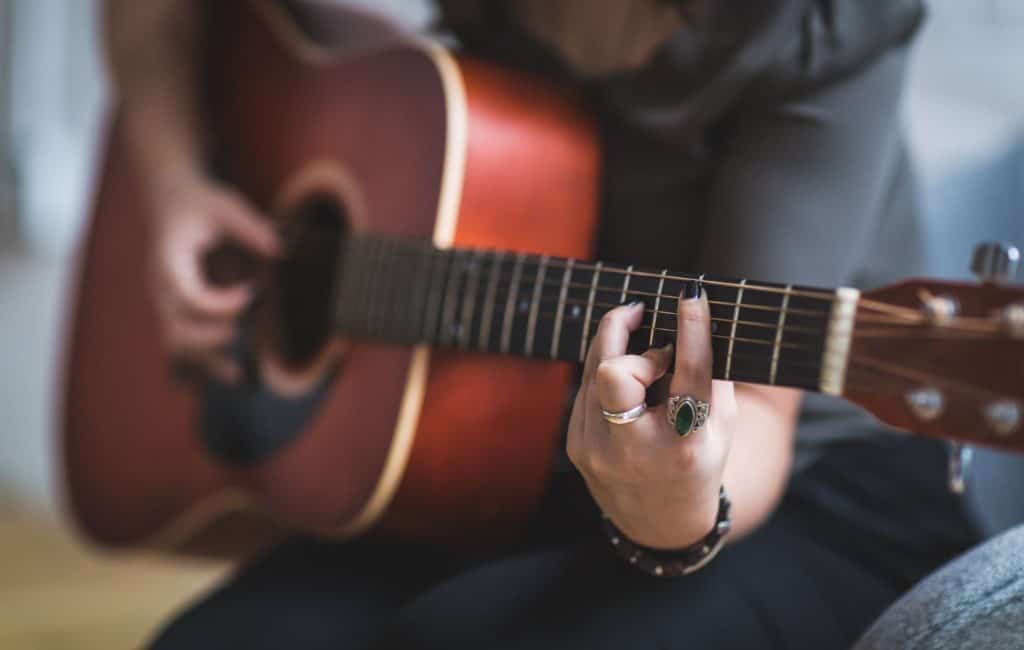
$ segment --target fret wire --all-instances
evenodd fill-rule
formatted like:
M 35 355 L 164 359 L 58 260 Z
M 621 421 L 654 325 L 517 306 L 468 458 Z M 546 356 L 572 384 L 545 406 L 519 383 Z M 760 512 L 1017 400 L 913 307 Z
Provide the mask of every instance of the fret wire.
M 821 363 L 817 362 L 788 359 L 784 361 L 783 374 L 787 376 L 796 375 L 816 384 L 820 376 Z M 737 353 L 736 358 L 739 364 L 748 361 L 759 363 L 763 362 L 763 357 L 747 354 Z M 765 384 L 764 371 L 759 368 L 739 367 L 736 372 L 758 373 L 757 382 Z M 733 377 L 732 381 L 742 381 Z M 712 366 L 717 367 L 717 362 Z M 722 379 L 724 380 L 724 373 Z
M 782 340 L 783 331 L 790 293 L 784 293 L 780 308 L 778 322 L 776 330 L 770 369 L 769 383 L 773 385 L 775 384 L 776 373 Z M 787 285 L 787 290 L 792 286 Z
M 815 390 L 820 378 L 820 368 L 806 366 L 798 368 L 786 368 L 785 373 L 786 383 L 790 384 L 807 382 L 811 390 Z M 764 373 L 757 370 L 757 369 L 740 367 L 734 372 L 733 377 L 729 381 L 765 384 Z M 748 359 L 756 361 L 758 358 L 747 355 L 737 355 L 737 359 L 743 360 Z
M 394 286 L 395 275 L 387 272 L 392 260 L 394 241 L 387 241 L 382 249 L 380 264 L 381 272 L 376 276 L 377 282 L 378 305 L 376 312 L 377 331 L 382 337 L 387 335 L 387 328 L 391 321 L 391 309 L 393 304 L 392 295 L 394 291 Z
M 657 319 L 660 308 L 660 303 L 663 291 L 665 281 L 665 277 L 668 273 L 668 269 L 664 269 L 662 272 L 657 291 L 657 297 L 655 301 L 650 330 L 649 341 L 648 343 L 649 347 L 653 347 Z
M 587 345 L 589 337 L 589 326 L 593 308 L 593 304 L 599 276 L 601 272 L 602 262 L 597 262 L 594 269 L 590 286 L 590 290 L 586 309 L 580 348 L 579 362 L 584 362 L 586 354 Z
M 570 258 L 566 264 L 561 285 L 558 304 L 553 331 L 550 355 L 553 360 L 557 358 L 562 328 L 562 322 L 564 314 L 564 309 L 566 302 L 568 285 L 573 267 L 574 259 Z
M 427 317 L 425 321 L 425 338 L 429 341 L 435 340 L 437 333 L 437 326 L 440 318 L 441 302 L 444 292 L 444 279 L 448 273 L 448 267 L 452 262 L 453 256 L 450 249 L 438 250 L 435 256 L 434 269 L 430 292 L 431 296 L 428 302 Z M 440 269 L 438 269 L 437 258 L 441 260 Z M 436 281 L 439 276 L 441 281 Z
M 813 377 L 818 378 L 821 366 L 821 361 L 811 361 L 796 359 L 786 359 L 784 362 L 784 369 L 791 370 L 791 366 L 801 367 L 812 370 L 814 373 Z M 739 360 L 746 360 L 758 362 L 763 362 L 763 357 L 748 354 L 736 353 L 735 358 Z M 809 374 L 808 379 L 813 378 Z
M 648 272 L 607 266 L 602 262 L 596 262 L 592 264 L 578 263 L 573 266 L 578 270 L 595 270 L 600 266 L 601 272 L 607 275 L 622 275 L 627 274 L 638 277 L 661 278 L 661 272 Z M 790 292 L 794 296 L 821 300 L 825 302 L 834 302 L 835 297 L 833 292 L 802 289 Z M 785 293 L 785 288 L 752 283 L 748 281 L 745 286 L 749 290 L 759 291 L 771 293 Z M 705 278 L 701 283 L 708 286 L 718 286 L 730 288 L 738 288 L 739 283 L 730 281 L 709 279 Z M 699 280 L 704 274 L 688 274 L 684 275 L 667 275 L 665 279 L 674 281 Z M 550 268 L 564 268 L 564 260 L 553 258 L 550 264 Z
M 540 260 L 532 296 L 525 343 L 524 348 L 524 354 L 527 356 L 532 356 L 538 309 L 548 261 L 548 256 L 544 255 Z
M 443 305 L 442 316 L 438 339 L 443 345 L 452 340 L 455 314 L 458 305 L 456 300 L 460 286 L 462 262 L 462 251 L 453 248 L 452 257 L 452 262 L 449 266 Z
M 747 326 L 775 330 L 778 325 L 769 323 L 730 318 L 711 316 L 710 320 L 714 322 Z M 803 326 L 786 325 L 786 331 L 825 335 L 828 330 Z M 656 312 L 652 309 L 644 309 L 643 314 L 656 314 L 666 316 L 677 316 L 677 311 L 663 309 Z M 611 303 L 595 301 L 593 307 L 608 308 L 608 310 L 624 306 L 620 303 Z M 587 301 L 580 299 L 566 299 L 565 304 L 586 304 Z M 744 310 L 752 305 L 743 305 Z M 730 306 L 734 306 L 734 303 L 726 303 Z M 734 313 L 738 312 L 737 308 Z
M 479 338 L 479 347 L 482 349 L 487 349 L 490 341 L 490 336 L 494 315 L 494 309 L 496 292 L 498 279 L 500 275 L 500 270 L 504 260 L 505 254 L 503 251 L 497 251 L 492 258 L 492 266 L 486 294 Z
M 482 264 L 485 253 L 481 250 L 476 250 L 471 258 L 470 266 L 467 272 L 467 281 L 464 293 L 461 323 L 459 330 L 458 345 L 463 349 L 468 348 L 471 335 L 472 320 L 480 274 L 479 268 Z
M 367 331 L 376 334 L 378 329 L 376 315 L 379 296 L 378 283 L 380 276 L 379 267 L 382 265 L 383 257 L 382 253 L 384 244 L 382 239 L 371 251 L 371 263 L 367 266 L 370 270 L 368 277 L 368 287 L 367 306 L 365 312 L 366 315 Z
M 627 299 L 628 288 L 632 275 L 633 269 L 633 265 L 629 265 L 626 270 L 624 277 L 622 289 L 621 293 L 620 304 L 626 303 Z
M 788 325 L 786 331 L 798 331 L 810 334 L 826 334 L 826 330 L 821 330 L 803 327 Z M 739 325 L 757 327 L 765 329 L 775 329 L 776 326 L 768 323 L 760 323 L 752 321 L 741 320 L 735 322 Z M 731 318 L 716 317 L 712 317 L 710 321 L 730 325 L 734 322 Z M 539 314 L 538 318 L 553 318 L 557 317 L 557 311 L 553 313 L 549 312 L 543 312 Z M 586 304 L 584 300 L 571 300 L 566 300 L 566 304 Z M 658 313 L 662 315 L 675 315 L 675 312 L 663 310 Z M 602 303 L 594 302 L 595 307 L 610 306 L 606 303 Z M 597 327 L 599 323 L 600 317 L 591 324 L 592 329 Z M 852 327 L 849 329 L 839 329 L 833 331 L 845 332 L 852 331 Z M 645 315 L 654 313 L 653 310 L 648 309 L 643 312 Z M 664 329 L 660 327 L 658 331 L 677 331 L 670 328 Z M 613 307 L 618 307 L 622 305 L 610 305 Z M 744 306 L 745 309 L 750 306 Z
M 725 374 L 724 377 L 727 381 L 730 378 L 731 366 L 735 339 L 740 312 L 744 287 L 746 283 L 746 279 L 742 279 L 737 294 L 733 315 L 733 321 L 731 327 L 731 332 L 727 350 Z
M 789 314 L 811 317 L 819 317 L 827 320 L 830 316 L 829 312 L 810 309 L 794 308 L 788 310 Z M 765 305 L 745 304 L 743 308 L 777 313 L 779 308 Z M 735 307 L 736 303 L 727 301 L 708 299 L 709 305 Z M 652 292 L 646 292 L 638 290 L 633 290 L 629 293 L 634 296 L 652 297 L 657 298 L 659 294 Z M 570 283 L 569 288 L 589 290 L 590 284 Z M 659 297 L 670 299 L 677 299 L 679 295 L 663 293 Z M 550 283 L 546 282 L 544 286 L 550 288 L 560 287 L 560 283 Z M 709 284 L 711 281 L 706 281 L 701 284 Z M 600 291 L 605 292 L 604 288 L 599 288 Z M 672 280 L 671 276 L 665 279 Z M 695 279 L 700 279 L 698 275 Z
M 828 302 L 834 302 L 835 298 L 834 293 L 830 292 L 809 290 L 797 290 L 790 293 L 795 296 L 818 299 Z M 752 284 L 748 282 L 746 285 L 748 289 L 772 293 L 785 293 L 785 289 L 780 287 L 772 287 L 764 285 Z M 702 284 L 722 287 L 737 288 L 740 283 L 721 280 L 713 280 L 703 279 Z M 605 266 L 600 262 L 596 262 L 589 268 L 595 268 L 600 264 L 603 272 L 611 275 L 628 273 L 626 269 Z M 675 281 L 698 280 L 705 274 L 693 274 L 689 275 L 667 275 L 666 279 Z M 637 277 L 661 278 L 661 273 L 654 272 L 631 271 L 630 274 Z M 579 264 L 576 268 L 583 270 L 589 270 L 587 264 Z
M 705 278 L 700 283 L 709 286 L 738 287 L 742 284 L 747 290 L 771 291 L 784 294 L 784 289 L 760 288 L 746 280 L 734 283 L 711 280 Z M 828 319 L 831 312 L 811 309 L 801 309 L 788 309 L 790 314 Z M 675 299 L 679 296 L 672 294 L 656 293 L 637 290 L 628 292 L 634 296 L 651 297 L 660 297 Z M 745 304 L 743 308 L 763 311 L 778 312 L 778 308 L 763 305 L 751 304 Z M 661 273 L 646 273 L 638 271 L 630 271 L 628 275 L 661 278 Z M 736 303 L 727 301 L 709 299 L 709 304 L 713 305 L 734 307 Z M 618 270 L 601 265 L 602 273 L 619 273 L 628 276 L 626 270 Z M 666 275 L 665 280 L 688 279 L 701 279 L 703 275 L 697 275 L 690 278 L 679 276 Z M 550 260 L 547 268 L 565 268 L 565 265 L 555 260 Z M 589 289 L 589 284 L 570 283 L 569 288 Z M 551 288 L 560 287 L 560 283 L 544 282 L 543 286 Z M 794 290 L 789 293 L 793 296 L 807 295 L 808 292 Z M 596 268 L 591 265 L 574 266 L 574 269 Z M 820 299 L 818 295 L 811 295 L 812 298 Z M 601 292 L 608 289 L 598 287 Z M 831 302 L 831 300 L 821 299 L 825 302 Z
M 409 305 L 402 297 L 409 291 L 405 286 L 407 274 L 390 272 L 390 282 L 388 320 L 384 325 L 391 333 L 392 337 L 401 337 L 400 331 L 407 319 L 403 317 L 403 309 Z M 402 242 L 397 242 L 391 253 L 390 268 L 408 268 L 405 259 L 408 253 L 406 247 L 398 245 Z
M 662 273 L 639 271 L 607 266 L 600 262 L 596 262 L 592 264 L 580 263 L 575 264 L 576 270 L 596 270 L 600 268 L 603 273 L 612 275 L 621 274 L 627 274 L 637 277 L 661 278 Z M 827 302 L 834 302 L 835 296 L 833 292 L 802 289 L 790 292 L 793 296 L 817 299 Z M 775 287 L 747 282 L 746 287 L 751 290 L 782 294 L 787 292 L 784 287 Z M 740 283 L 722 280 L 710 280 L 705 278 L 702 283 L 709 286 L 718 286 L 734 288 L 738 288 Z M 675 281 L 699 279 L 699 275 L 688 274 L 684 275 L 667 275 L 666 279 Z M 564 260 L 560 258 L 553 258 L 549 266 L 553 268 L 564 268 Z M 366 240 L 373 241 L 373 237 Z M 518 253 L 518 255 L 525 255 L 525 253 Z
M 356 294 L 356 316 L 354 321 L 357 325 L 357 329 L 369 333 L 368 309 L 371 290 L 370 281 L 372 277 L 371 272 L 373 247 L 365 247 L 359 249 L 359 267 L 362 272 L 357 275 Z
M 519 252 L 516 257 L 510 289 L 506 302 L 501 338 L 500 350 L 503 354 L 508 352 L 511 333 L 512 320 L 514 316 L 514 309 L 525 255 Z
M 430 280 L 433 269 L 433 262 L 434 256 L 430 254 L 424 255 L 420 253 L 417 257 L 417 275 L 414 293 L 412 297 L 412 313 L 410 319 L 410 326 L 409 337 L 414 340 L 422 340 L 423 322 L 426 310 L 426 302 L 428 298 L 430 287 Z M 419 323 L 413 323 L 413 317 L 420 319 Z
M 335 301 L 333 305 L 333 319 L 343 329 L 351 329 L 350 310 L 354 304 L 354 298 L 352 294 L 354 281 L 357 276 L 352 266 L 352 256 L 353 252 L 347 242 L 342 242 L 341 258 L 342 262 L 336 270 L 336 280 L 338 289 L 335 294 Z
M 820 353 L 824 356 L 825 352 L 820 347 L 796 343 L 791 343 L 781 342 L 782 347 L 797 350 L 802 350 L 811 352 Z M 735 337 L 736 342 L 752 343 L 760 345 L 769 346 L 775 345 L 773 340 L 761 339 L 755 339 L 743 337 Z M 656 331 L 676 335 L 679 329 L 668 327 L 659 327 Z M 733 338 L 728 335 L 722 334 L 711 334 L 711 338 L 726 340 Z M 591 329 L 596 328 L 600 322 L 591 323 Z M 641 324 L 640 329 L 644 329 L 649 326 Z M 549 318 L 552 314 L 545 314 Z

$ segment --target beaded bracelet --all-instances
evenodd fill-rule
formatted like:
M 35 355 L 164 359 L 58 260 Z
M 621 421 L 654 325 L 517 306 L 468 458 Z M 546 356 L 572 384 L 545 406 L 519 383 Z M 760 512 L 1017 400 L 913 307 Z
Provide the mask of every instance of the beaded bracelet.
M 726 536 L 731 528 L 731 521 L 729 514 L 731 504 L 722 486 L 719 493 L 719 506 L 715 524 L 710 533 L 696 543 L 682 549 L 662 550 L 642 546 L 631 541 L 615 526 L 607 515 L 603 515 L 603 527 L 616 554 L 623 559 L 637 568 L 651 575 L 661 577 L 676 577 L 691 574 L 706 566 L 718 553 L 724 545 Z

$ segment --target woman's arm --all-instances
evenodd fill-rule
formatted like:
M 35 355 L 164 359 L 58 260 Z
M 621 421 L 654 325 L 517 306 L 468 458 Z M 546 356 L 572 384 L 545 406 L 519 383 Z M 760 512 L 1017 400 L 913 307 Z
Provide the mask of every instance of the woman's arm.
M 902 84 L 903 52 L 887 55 L 861 73 L 794 101 L 741 117 L 719 167 L 709 203 L 708 228 L 700 268 L 761 279 L 829 286 L 849 281 L 874 228 L 873 218 L 881 211 L 899 152 L 899 100 Z M 624 354 L 627 329 L 638 322 L 638 315 L 616 310 L 601 325 L 610 360 L 600 363 L 590 360 L 570 425 L 570 455 L 583 474 L 596 501 L 628 537 L 641 544 L 658 548 L 686 547 L 708 533 L 714 520 L 718 482 L 724 484 L 733 501 L 734 539 L 754 529 L 772 513 L 784 491 L 791 469 L 800 393 L 794 390 L 739 384 L 717 383 L 709 390 L 709 369 L 694 369 L 694 359 L 710 359 L 708 342 L 703 340 L 704 351 L 684 353 L 685 340 L 710 337 L 699 308 L 680 301 L 680 328 L 671 392 L 711 396 L 711 420 L 704 433 L 675 441 L 660 417 L 646 418 L 626 427 L 603 422 L 600 410 L 622 411 L 642 401 L 645 386 L 672 363 L 655 351 L 642 358 Z
M 203 118 L 199 110 L 197 71 L 203 8 L 197 0 L 108 0 L 106 15 L 106 41 L 111 75 L 115 84 L 121 128 L 132 153 L 150 219 L 153 304 L 159 315 L 162 336 L 169 355 L 195 363 L 223 381 L 234 381 L 241 375 L 238 366 L 224 353 L 224 348 L 236 335 L 236 319 L 251 299 L 251 286 L 221 288 L 210 285 L 202 272 L 205 253 L 229 238 L 264 256 L 271 257 L 279 253 L 279 243 L 272 227 L 241 195 L 206 175 L 203 142 Z
M 834 287 L 851 281 L 883 211 L 902 144 L 899 108 L 904 78 L 905 48 L 885 55 L 860 73 L 810 94 L 739 118 L 711 194 L 706 235 L 698 268 L 765 280 Z M 737 532 L 750 529 L 768 517 L 783 493 L 790 471 L 800 392 L 787 389 L 736 384 L 739 419 L 724 481 L 733 497 Z
M 201 13 L 196 0 L 108 0 L 105 15 L 107 57 L 121 112 L 134 155 L 151 192 L 158 194 L 164 179 L 201 175 L 203 156 L 201 120 L 197 108 L 197 80 L 196 61 L 200 38 Z

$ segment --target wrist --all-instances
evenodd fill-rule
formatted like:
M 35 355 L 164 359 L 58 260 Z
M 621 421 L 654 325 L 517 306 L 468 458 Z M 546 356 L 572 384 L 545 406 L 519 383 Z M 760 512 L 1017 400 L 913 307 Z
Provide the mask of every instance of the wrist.
M 663 549 L 646 546 L 629 537 L 615 525 L 606 514 L 603 519 L 603 527 L 611 545 L 617 555 L 640 570 L 655 576 L 675 577 L 690 574 L 706 566 L 724 546 L 726 537 L 731 529 L 730 509 L 731 504 L 722 486 L 719 491 L 718 507 L 715 520 L 709 531 L 695 542 L 682 547 Z
M 620 493 L 612 499 L 600 499 L 604 514 L 628 537 L 637 544 L 654 549 L 676 549 L 689 546 L 704 538 L 715 525 L 720 505 L 719 490 L 718 486 L 677 498 L 652 496 L 648 493 L 633 496 Z

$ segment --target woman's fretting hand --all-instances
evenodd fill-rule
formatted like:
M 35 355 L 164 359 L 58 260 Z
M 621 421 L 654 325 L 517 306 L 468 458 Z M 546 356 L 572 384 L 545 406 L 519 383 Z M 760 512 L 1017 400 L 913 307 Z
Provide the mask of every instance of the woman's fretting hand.
M 732 383 L 711 380 L 710 313 L 703 291 L 699 297 L 678 300 L 678 331 L 675 345 L 649 350 L 641 355 L 626 354 L 629 334 L 640 327 L 645 308 L 642 303 L 617 307 L 604 316 L 587 355 L 582 384 L 571 415 L 567 444 L 569 457 L 582 474 L 597 505 L 631 541 L 653 548 L 671 549 L 689 546 L 709 534 L 716 520 L 719 490 L 737 419 L 737 407 Z M 651 407 L 636 421 L 626 424 L 611 424 L 603 416 L 601 411 L 623 412 L 644 402 L 647 388 L 674 366 L 670 394 L 689 395 L 712 404 L 707 423 L 683 438 L 666 419 L 665 406 Z

